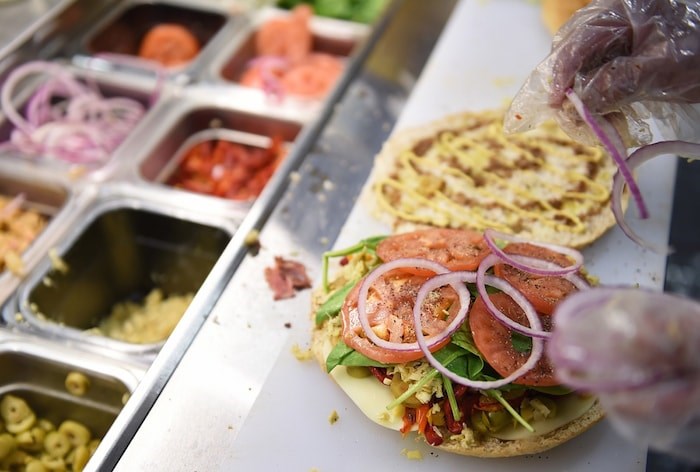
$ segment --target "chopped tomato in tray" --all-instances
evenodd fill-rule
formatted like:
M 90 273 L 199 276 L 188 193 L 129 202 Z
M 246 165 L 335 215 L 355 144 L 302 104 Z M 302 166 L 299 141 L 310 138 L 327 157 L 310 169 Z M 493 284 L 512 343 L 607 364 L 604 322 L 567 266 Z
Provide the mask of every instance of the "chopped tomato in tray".
M 268 149 L 221 140 L 210 140 L 197 144 L 187 151 L 175 172 L 168 180 L 167 184 L 195 192 L 236 200 L 249 200 L 258 196 L 286 153 L 281 138 L 274 136 Z

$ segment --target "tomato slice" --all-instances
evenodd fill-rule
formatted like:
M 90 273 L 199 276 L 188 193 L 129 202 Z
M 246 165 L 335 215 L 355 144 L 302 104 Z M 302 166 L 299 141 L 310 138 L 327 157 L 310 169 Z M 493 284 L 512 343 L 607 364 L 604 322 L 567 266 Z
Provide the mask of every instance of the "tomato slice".
M 139 49 L 138 55 L 143 58 L 153 60 L 159 62 L 165 66 L 175 66 L 185 64 L 195 57 L 199 53 L 200 47 L 197 38 L 186 28 L 177 24 L 164 23 L 154 27 L 144 36 Z
M 389 272 L 380 278 L 370 287 L 366 307 L 370 325 L 381 338 L 400 343 L 416 342 L 415 328 L 413 317 L 413 308 L 417 293 L 427 277 L 396 270 Z M 425 357 L 420 349 L 405 351 L 394 351 L 377 346 L 365 337 L 358 315 L 357 307 L 360 282 L 350 292 L 346 298 L 341 310 L 343 326 L 343 339 L 346 344 L 369 358 L 388 364 L 409 362 Z M 426 336 L 434 335 L 442 331 L 452 320 L 459 310 L 460 305 L 457 293 L 449 286 L 435 291 L 433 296 L 428 297 L 423 305 L 422 318 L 423 331 Z M 437 350 L 449 343 L 450 339 L 448 336 L 444 341 L 430 350 Z
M 535 275 L 525 272 L 503 263 L 495 264 L 494 271 L 497 276 L 507 281 L 523 294 L 539 313 L 552 314 L 557 303 L 571 293 L 577 291 L 576 287 L 569 281 L 561 277 Z M 572 262 L 564 255 L 548 249 L 526 243 L 510 243 L 503 250 L 508 254 L 526 256 L 552 262 L 563 267 L 568 265 Z
M 472 231 L 460 229 L 438 228 L 415 231 L 390 236 L 379 243 L 376 250 L 378 256 L 385 262 L 405 257 L 425 258 L 441 264 L 453 271 L 464 270 L 475 270 L 483 259 L 490 253 L 489 249 L 481 234 Z M 424 271 L 418 269 L 415 273 L 423 275 L 430 275 Z
M 488 364 L 502 376 L 506 377 L 516 370 L 526 362 L 529 356 L 529 352 L 521 352 L 515 349 L 512 342 L 512 331 L 496 319 L 488 310 L 482 298 L 478 296 L 469 313 L 469 324 L 475 344 Z M 522 385 L 535 386 L 549 386 L 560 385 L 554 375 L 553 368 L 548 358 L 544 354 L 535 367 L 513 383 Z M 490 294 L 491 301 L 507 316 L 517 322 L 527 326 L 528 322 L 523 310 L 505 293 Z M 540 316 L 544 330 L 551 330 L 551 316 Z

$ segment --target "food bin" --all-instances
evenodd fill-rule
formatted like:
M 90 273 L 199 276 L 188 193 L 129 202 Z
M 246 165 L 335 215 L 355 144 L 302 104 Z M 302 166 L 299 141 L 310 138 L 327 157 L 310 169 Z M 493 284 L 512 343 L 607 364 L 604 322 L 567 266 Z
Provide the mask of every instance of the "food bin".
M 46 342 L 42 339 L 19 336 L 0 330 L 0 401 L 10 396 L 24 400 L 37 418 L 35 426 L 47 427 L 46 419 L 55 427 L 59 427 L 63 421 L 69 420 L 77 422 L 88 428 L 93 439 L 101 440 L 107 432 L 138 383 L 144 371 L 137 367 L 118 364 Z M 40 443 L 33 455 L 38 456 L 43 448 Z M 79 387 L 73 380 L 75 375 L 83 382 Z M 9 460 L 6 456 L 2 462 Z
M 131 136 L 139 130 L 141 124 L 147 117 L 150 110 L 161 97 L 155 80 L 143 80 L 139 78 L 92 71 L 86 71 L 58 61 L 48 63 L 73 75 L 90 89 L 95 88 L 104 99 L 123 98 L 135 101 L 143 107 L 143 114 L 115 148 L 107 159 L 102 162 L 80 162 L 48 157 L 40 152 L 36 154 L 28 155 L 14 148 L 7 148 L 0 151 L 0 155 L 15 159 L 19 165 L 25 167 L 25 172 L 37 173 L 53 179 L 60 178 L 70 184 L 87 173 L 113 166 L 113 157 Z M 19 81 L 11 94 L 16 108 L 25 119 L 28 107 L 34 95 L 41 92 L 40 88 L 46 82 L 38 79 L 42 75 L 28 72 L 27 76 Z M 4 116 L 0 118 L 0 144 L 9 141 L 16 126 Z M 43 64 L 24 63 L 16 67 L 27 67 L 41 71 Z M 98 112 L 96 107 L 92 112 Z M 122 115 L 125 111 L 119 110 Z
M 341 61 L 343 67 L 347 67 L 347 62 L 358 46 L 369 35 L 369 29 L 367 25 L 321 17 L 312 16 L 309 23 L 312 39 L 311 52 L 327 54 L 333 56 Z M 253 18 L 247 30 L 239 35 L 232 44 L 233 49 L 227 53 L 223 60 L 218 73 L 220 77 L 229 82 L 239 83 L 246 69 L 257 56 L 256 43 L 256 35 L 261 26 L 268 21 L 286 17 L 291 14 L 288 11 L 271 7 L 259 10 Z M 307 99 L 290 93 L 291 97 Z M 327 92 L 333 90 L 332 85 Z
M 300 122 L 276 118 L 240 110 L 226 109 L 200 104 L 191 108 L 180 116 L 174 125 L 159 139 L 157 144 L 151 148 L 141 163 L 139 169 L 140 176 L 147 181 L 171 186 L 188 152 L 194 147 L 202 143 L 222 141 L 260 150 L 268 149 L 272 146 L 282 147 L 281 154 L 287 154 L 302 127 Z M 220 167 L 230 170 L 243 166 L 242 162 Z M 252 200 L 255 196 L 235 200 L 241 203 Z M 204 190 L 200 191 L 205 194 L 215 194 Z M 282 155 L 279 160 L 285 159 Z
M 19 287 L 13 301 L 4 308 L 4 317 L 7 323 L 21 329 L 35 332 L 45 337 L 73 342 L 85 347 L 108 353 L 112 357 L 138 360 L 149 364 L 166 339 L 140 338 L 131 343 L 140 332 L 117 339 L 96 333 L 96 329 L 116 306 L 130 301 L 140 305 L 153 289 L 160 289 L 164 297 L 196 293 L 230 240 L 232 233 L 231 224 L 218 217 L 191 213 L 183 207 L 165 206 L 134 197 L 133 191 L 127 193 L 131 195 L 98 201 L 76 221 L 71 233 L 44 258 L 36 269 Z M 163 318 L 152 318 L 148 328 L 167 332 Z
M 138 2 L 120 2 L 119 8 L 114 9 L 96 29 L 87 42 L 87 50 L 91 55 L 110 54 L 118 54 L 139 57 L 139 51 L 145 38 L 154 27 L 165 24 L 177 25 L 188 31 L 196 41 L 200 50 L 187 62 L 175 67 L 183 68 L 196 59 L 201 51 L 209 44 L 212 39 L 227 21 L 227 17 L 218 12 L 195 8 L 196 3 L 192 3 L 192 7 L 181 4 Z

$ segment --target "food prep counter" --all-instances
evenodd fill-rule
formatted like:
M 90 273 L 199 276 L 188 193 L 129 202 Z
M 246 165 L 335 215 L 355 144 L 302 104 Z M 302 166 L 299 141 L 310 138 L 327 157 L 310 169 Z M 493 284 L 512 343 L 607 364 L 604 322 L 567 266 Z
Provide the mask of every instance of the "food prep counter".
M 275 301 L 263 274 L 280 257 L 302 262 L 315 286 L 319 283 L 322 252 L 353 243 L 357 237 L 391 230 L 369 218 L 358 199 L 376 154 L 392 132 L 456 112 L 503 106 L 548 48 L 551 38 L 540 22 L 537 4 L 518 0 L 481 1 L 475 0 L 390 0 L 376 22 L 364 24 L 313 16 L 310 22 L 313 51 L 337 57 L 344 69 L 323 96 L 300 96 L 280 91 L 262 79 L 258 88 L 240 83 L 247 66 L 259 64 L 263 78 L 278 65 L 256 62 L 255 34 L 265 22 L 290 15 L 266 2 L 213 1 L 41 1 L 0 3 L 0 8 L 30 15 L 12 41 L 1 38 L 0 76 L 5 79 L 22 63 L 41 58 L 97 86 L 105 96 L 130 98 L 143 106 L 144 114 L 107 161 L 87 167 L 39 157 L 28 159 L 16 150 L 0 151 L 0 193 L 25 195 L 27 204 L 47 217 L 46 227 L 22 256 L 24 275 L 0 274 L 0 394 L 18 395 L 57 424 L 56 410 L 68 412 L 102 439 L 84 470 L 346 470 L 400 467 L 409 470 L 473 468 L 477 470 L 645 470 L 646 451 L 622 441 L 605 422 L 570 443 L 538 456 L 486 461 L 430 451 L 425 445 L 382 430 L 364 417 L 313 361 L 301 361 L 292 353 L 309 347 L 311 290 L 301 290 L 292 298 Z M 177 325 L 164 339 L 135 342 L 95 334 L 110 306 L 147 299 L 155 288 L 169 294 L 192 294 Z M 608 283 L 635 283 L 655 288 L 663 288 L 667 259 L 639 250 L 615 228 L 585 252 L 592 272 Z M 272 148 L 284 150 L 265 162 L 274 164 L 255 194 L 226 192 L 196 178 L 202 153 L 269 153 Z M 162 21 L 189 25 L 201 48 L 186 64 L 165 68 L 137 59 L 140 38 Z M 664 241 L 669 233 L 676 163 L 671 158 L 642 168 L 641 187 L 653 189 L 648 202 L 656 219 L 639 230 L 646 236 Z M 66 377 L 76 370 L 91 379 L 87 396 L 66 393 Z M 12 127 L 5 116 L 0 123 L 0 142 L 11 138 Z M 18 108 L 31 99 L 34 85 L 25 84 Z M 421 450 L 423 460 L 408 460 L 405 449 Z M 331 426 L 327 417 L 336 410 L 340 420 Z

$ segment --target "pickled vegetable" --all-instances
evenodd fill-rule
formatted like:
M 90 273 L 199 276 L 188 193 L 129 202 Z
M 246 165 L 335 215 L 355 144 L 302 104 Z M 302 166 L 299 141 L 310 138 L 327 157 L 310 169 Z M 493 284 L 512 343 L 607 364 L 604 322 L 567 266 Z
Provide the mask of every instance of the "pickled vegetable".
M 20 276 L 24 274 L 24 266 L 20 256 L 44 228 L 47 222 L 44 216 L 34 211 L 21 209 L 24 199 L 23 193 L 13 198 L 0 196 L 0 270 L 8 269 L 16 275 Z
M 51 471 L 82 471 L 99 444 L 99 439 L 92 437 L 92 433 L 85 425 L 70 419 L 63 420 L 57 430 L 49 420 L 37 417 L 29 404 L 23 399 L 15 395 L 7 394 L 0 398 L 0 425 L 6 425 L 8 432 L 0 433 L 0 471 L 46 472 Z M 33 425 L 16 432 L 11 431 L 21 424 L 27 424 L 30 418 Z

